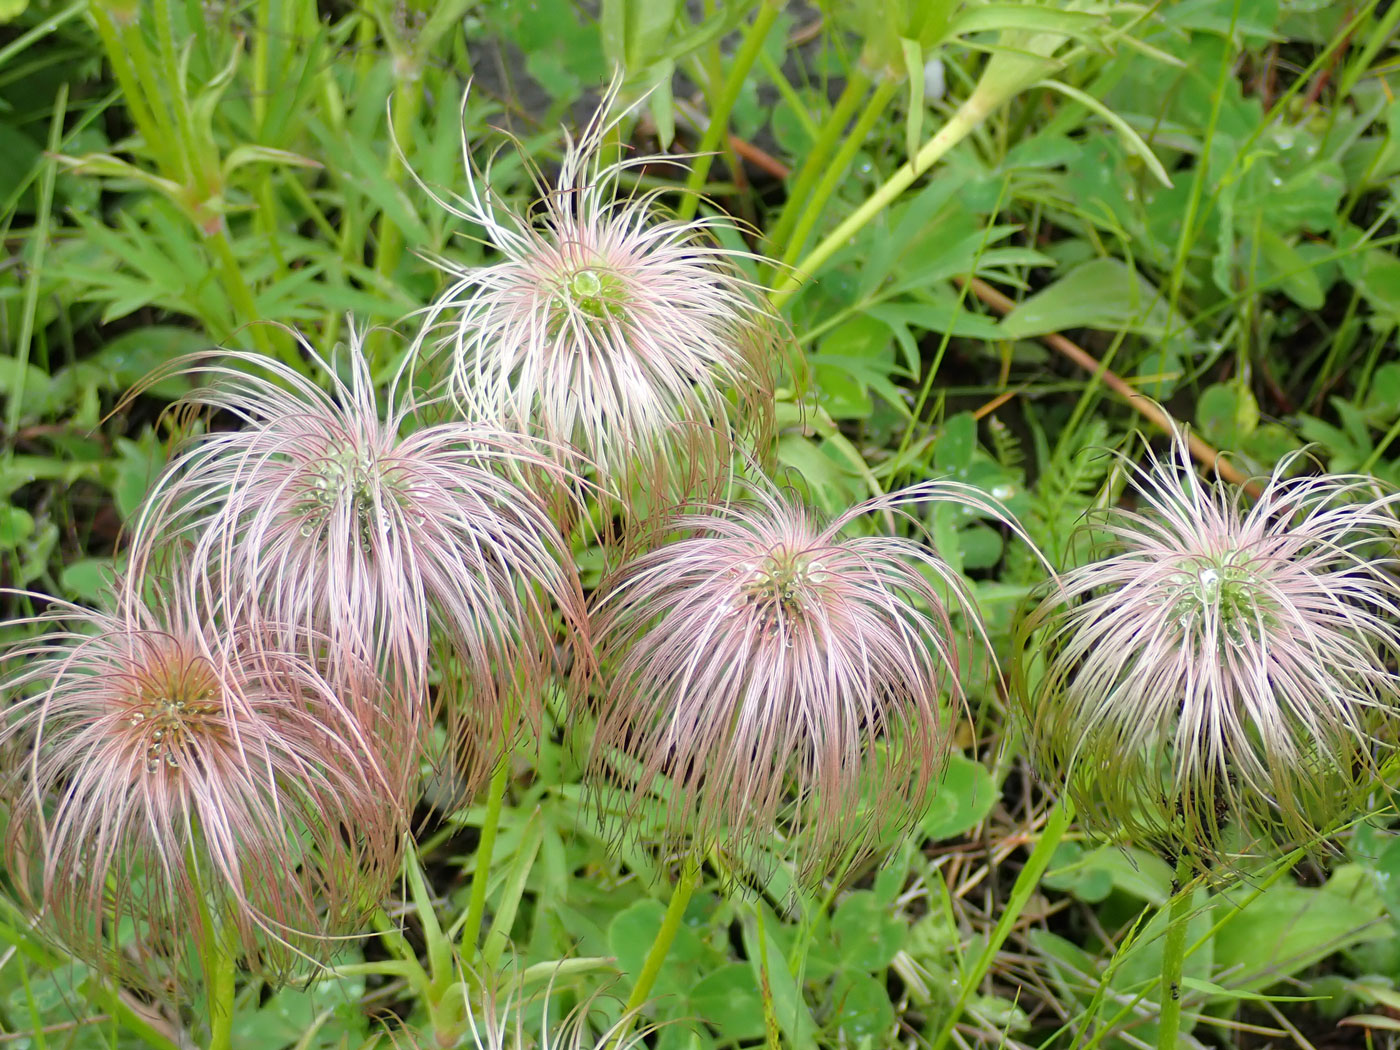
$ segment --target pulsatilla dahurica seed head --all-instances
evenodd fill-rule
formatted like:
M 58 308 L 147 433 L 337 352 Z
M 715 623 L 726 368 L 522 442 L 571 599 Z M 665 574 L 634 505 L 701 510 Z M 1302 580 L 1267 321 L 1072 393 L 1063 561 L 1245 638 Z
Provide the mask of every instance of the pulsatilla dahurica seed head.
M 329 953 L 332 938 L 354 932 L 398 872 L 404 801 L 394 795 L 405 741 L 375 736 L 376 680 L 344 672 L 336 689 L 305 663 L 251 630 L 229 632 L 202 619 L 177 590 L 152 585 L 149 604 L 127 590 L 109 614 L 60 605 L 32 620 L 44 632 L 0 652 L 0 753 L 4 754 L 3 799 L 10 812 L 4 863 L 48 934 L 82 960 L 155 992 L 182 983 L 198 971 L 197 954 L 210 936 L 274 981 Z
M 1131 483 L 1139 507 L 1111 511 L 1104 522 L 1088 523 L 1106 540 L 1097 560 L 1062 574 L 1023 624 L 1024 720 L 1043 773 L 1062 777 L 1082 820 L 1105 835 L 1130 838 L 1215 862 L 1277 839 L 1306 845 L 1352 814 L 1376 773 L 1378 752 L 1392 744 L 1400 711 L 1400 641 L 1394 496 L 1379 494 L 1374 479 L 1357 476 L 1286 476 L 1293 459 L 1281 463 L 1251 506 L 1222 482 L 1206 483 L 1194 471 L 1183 435 L 1176 436 L 1171 457 L 1132 470 Z
M 551 485 L 563 480 L 563 470 L 547 453 L 515 434 L 463 422 L 414 427 L 403 402 L 391 395 L 389 412 L 381 417 L 367 363 L 356 342 L 348 348 L 346 380 L 306 349 L 331 382 L 329 394 L 289 367 L 248 354 L 210 355 L 177 363 L 170 369 L 200 372 L 208 382 L 184 397 L 185 403 L 227 411 L 243 422 L 237 430 L 209 432 L 177 456 L 157 486 L 137 525 L 131 561 L 134 572 L 178 546 L 191 568 L 191 586 L 231 621 L 259 623 L 335 677 L 342 658 L 369 663 L 382 676 L 401 711 L 385 713 L 430 728 L 430 676 L 435 673 L 436 699 L 447 715 L 465 790 L 481 781 L 532 707 L 553 664 L 556 609 L 570 638 L 585 625 L 581 588 L 560 534 L 527 482 Z
M 963 702 L 951 599 L 978 637 L 984 637 L 973 599 L 961 577 L 926 545 L 906 537 L 842 535 L 851 522 L 873 512 L 948 500 L 1005 521 L 1005 511 L 973 488 L 934 481 L 859 506 L 827 524 L 784 496 L 766 496 L 751 504 L 679 517 L 674 539 L 626 563 L 595 596 L 595 630 L 605 682 L 592 761 L 629 798 L 635 814 L 653 792 L 667 799 L 664 838 L 691 837 L 697 850 L 716 843 L 746 861 L 793 852 L 804 875 L 820 875 L 871 848 L 883 834 L 913 820 L 926 801 L 950 747 L 945 706 Z
M 554 184 L 532 168 L 540 199 L 536 215 L 517 215 L 492 197 L 486 174 L 474 169 L 465 135 L 466 192 L 448 198 L 427 189 L 448 212 L 484 228 L 487 240 L 504 258 L 477 268 L 437 259 L 453 282 L 426 311 L 419 343 L 432 344 L 452 398 L 465 417 L 500 424 L 575 450 L 581 464 L 633 511 L 665 512 L 667 502 L 719 493 L 737 447 L 765 442 L 773 426 L 773 391 L 782 345 L 780 325 L 736 263 L 749 253 L 720 246 L 715 233 L 733 226 L 718 216 L 683 222 L 667 216 L 658 200 L 663 191 L 627 192 L 620 184 L 630 171 L 676 159 L 644 156 L 606 162 L 609 96 L 578 142 L 569 140 Z

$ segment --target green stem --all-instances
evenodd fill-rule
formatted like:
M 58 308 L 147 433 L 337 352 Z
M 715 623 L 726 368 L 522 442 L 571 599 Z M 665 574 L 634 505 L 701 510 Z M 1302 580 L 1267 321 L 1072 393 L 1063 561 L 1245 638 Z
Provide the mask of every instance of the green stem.
M 686 859 L 680 876 L 673 888 L 669 904 L 656 938 L 646 956 L 641 971 L 625 1004 L 613 1050 L 621 1050 L 631 1029 L 630 1020 L 647 1000 L 669 952 L 690 900 L 700 880 L 701 871 L 699 854 L 691 853 Z
M 697 149 L 698 154 L 687 178 L 686 193 L 678 204 L 677 216 L 682 222 L 694 217 L 699 201 L 699 194 L 707 179 L 714 152 L 724 140 L 731 112 L 746 79 L 783 5 L 786 0 L 763 0 L 758 12 L 747 31 L 709 115 L 709 121 Z
M 485 907 L 491 864 L 504 800 L 510 777 L 510 755 L 502 757 L 494 773 L 488 789 L 487 810 L 481 830 L 481 836 L 477 847 L 467 914 L 461 931 L 461 955 L 464 963 L 475 958 Z
M 979 125 L 995 109 L 1014 92 L 993 90 L 983 91 L 979 87 L 957 110 L 910 162 L 901 167 L 862 204 L 787 273 L 769 295 L 775 308 L 781 308 L 799 289 L 805 276 L 811 276 L 877 214 L 892 202 L 918 178 Z
M 234 1013 L 235 965 L 233 954 L 227 950 L 217 931 L 210 930 L 209 958 L 205 961 L 211 1029 L 209 1050 L 232 1050 L 232 1033 Z
M 53 159 L 61 148 L 63 127 L 68 103 L 67 83 L 60 85 L 52 112 L 48 141 L 49 160 L 40 177 L 38 201 L 32 238 L 32 253 L 24 284 L 19 333 L 13 355 L 16 361 L 15 384 L 9 400 L 7 416 L 8 433 L 13 436 L 17 431 L 24 404 L 24 387 L 36 325 L 38 300 L 52 218 L 52 207 L 56 181 L 57 162 Z
M 1191 867 L 1188 859 L 1183 855 L 1178 862 L 1164 947 L 1161 983 L 1161 1003 L 1159 1016 L 1157 1045 L 1160 1050 L 1176 1050 L 1180 1026 L 1181 1006 L 1181 981 L 1185 956 L 1187 930 L 1193 903 L 1194 891 L 1188 884 L 1191 877 Z
M 898 81 L 887 77 L 881 81 L 867 103 L 852 131 L 845 139 L 832 162 L 825 166 L 815 190 L 799 199 L 802 210 L 789 239 L 785 245 L 782 259 L 783 265 L 791 265 L 802 250 L 814 226 L 819 219 L 827 202 L 835 191 L 856 154 L 865 145 L 873 125 L 885 114 L 899 87 Z
M 389 148 L 386 169 L 386 179 L 396 187 L 400 182 L 404 171 L 400 151 L 408 148 L 421 110 L 424 89 L 421 66 L 416 55 L 411 59 L 412 71 L 403 78 L 392 102 L 392 133 L 398 148 Z M 381 212 L 377 228 L 375 267 L 376 272 L 387 279 L 391 279 L 402 257 L 403 237 L 399 228 L 387 212 Z
M 125 27 L 119 29 L 100 4 L 92 4 L 89 9 L 109 62 L 121 92 L 124 106 L 161 171 L 169 176 L 179 170 L 173 148 L 169 143 L 165 130 L 148 104 L 143 87 L 144 81 L 134 61 L 135 52 L 127 46 L 128 33 Z
M 250 336 L 257 350 L 267 356 L 276 356 L 275 347 L 265 328 L 256 323 L 260 318 L 252 292 L 245 280 L 226 234 L 222 229 L 205 236 L 219 264 L 223 286 L 237 315 L 241 315 L 241 323 L 249 325 Z M 236 315 L 233 327 L 238 328 L 240 320 Z
M 931 1045 L 931 1050 L 944 1050 L 967 1003 L 980 984 L 1032 895 L 1073 817 L 1073 803 L 1062 796 L 1050 810 L 1038 841 L 1013 885 L 1009 899 L 991 936 L 970 969 L 962 978 L 960 992 Z
M 827 160 L 850 119 L 858 103 L 870 86 L 870 78 L 858 64 L 848 80 L 834 107 L 823 124 L 793 184 L 777 221 L 768 235 L 771 253 L 775 255 L 788 244 L 789 235 L 813 186 L 825 167 Z

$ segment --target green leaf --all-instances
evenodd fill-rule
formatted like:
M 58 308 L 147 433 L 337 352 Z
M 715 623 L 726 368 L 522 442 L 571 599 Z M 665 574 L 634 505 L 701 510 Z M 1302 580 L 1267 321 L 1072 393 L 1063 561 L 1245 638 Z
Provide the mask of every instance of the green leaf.
M 1393 936 L 1393 925 L 1375 922 L 1385 910 L 1381 895 L 1353 892 L 1357 875 L 1343 876 L 1347 869 L 1358 869 L 1357 864 L 1339 867 L 1326 887 L 1314 888 L 1279 883 L 1266 889 L 1244 909 L 1225 916 L 1216 938 L 1216 961 L 1223 971 L 1231 973 L 1231 984 L 1241 990 L 1262 990 L 1297 973 L 1324 957 L 1354 944 Z M 1234 910 L 1223 901 L 1216 911 Z
M 85 558 L 71 563 L 64 568 L 60 576 L 60 584 L 71 597 L 82 602 L 97 603 L 108 591 L 114 577 L 114 566 L 111 558 Z
M 24 509 L 10 505 L 0 506 L 0 547 L 13 548 L 31 536 L 35 528 L 35 523 L 31 514 Z
M 1254 274 L 1256 288 L 1278 287 L 1299 305 L 1307 309 L 1319 309 L 1325 301 L 1325 294 L 1315 267 L 1304 258 L 1296 248 L 1262 221 L 1257 228 L 1259 248 L 1257 259 L 1259 271 Z
M 5 156 L 5 163 L 0 166 L 0 201 L 10 198 L 28 178 L 41 157 L 42 150 L 39 144 L 6 121 L 0 119 L 0 156 Z M 25 0 L 0 0 L 0 24 L 16 16 L 25 8 Z
M 909 156 L 914 157 L 920 150 L 924 112 L 924 93 L 925 89 L 922 48 L 919 40 L 901 37 L 899 41 L 910 92 L 906 121 L 906 149 Z
M 1065 842 L 1057 846 L 1051 858 L 1049 869 L 1041 881 L 1048 888 L 1070 893 L 1084 902 L 1094 904 L 1105 900 L 1113 888 L 1112 874 L 1088 863 L 1083 846 L 1074 842 Z
M 971 464 L 976 448 L 976 420 L 970 412 L 961 412 L 947 418 L 942 430 L 933 445 L 933 463 L 940 472 L 955 472 L 966 471 Z
M 984 524 L 975 524 L 958 531 L 958 542 L 961 554 L 962 568 L 966 571 L 992 568 L 1000 562 L 1004 551 L 1004 542 L 1000 533 Z
M 1165 169 L 1150 147 L 1127 123 L 1124 119 L 1092 95 L 1057 79 L 1049 79 L 1039 82 L 1037 86 L 1058 91 L 1089 109 L 1106 121 L 1117 131 L 1127 149 L 1142 160 L 1146 167 L 1163 186 L 1171 187 L 1172 183 Z
M 1197 404 L 1197 423 L 1210 439 L 1226 449 L 1239 449 L 1259 423 L 1259 409 L 1253 394 L 1246 385 L 1238 381 L 1212 385 L 1202 392 Z
M 943 840 L 956 837 L 969 831 L 986 818 L 998 796 L 996 785 L 991 773 L 980 763 L 959 752 L 950 756 L 944 775 L 935 788 L 930 805 L 921 822 L 922 831 L 930 840 Z
M 646 899 L 637 902 L 615 915 L 608 927 L 608 941 L 610 952 L 617 958 L 619 966 L 634 983 L 641 972 L 646 955 L 659 933 L 667 908 L 656 899 Z M 705 972 L 718 962 L 717 953 L 703 942 L 694 930 L 683 922 L 678 928 L 665 962 L 657 978 L 653 994 L 684 997 L 695 984 L 697 972 Z
M 1080 265 L 1052 284 L 1019 303 L 1001 322 L 1002 338 L 1022 339 L 1078 327 L 1132 331 L 1159 337 L 1170 327 L 1179 332 L 1185 325 L 1170 324 L 1170 312 L 1159 291 L 1118 258 L 1097 258 Z
M 690 1011 L 720 1030 L 729 1041 L 736 1041 L 761 1038 L 765 1031 L 762 1000 L 757 989 L 751 968 L 746 963 L 734 962 L 723 966 L 698 981 L 688 994 Z
M 165 457 L 152 432 L 146 431 L 140 443 L 124 438 L 117 438 L 115 442 L 119 453 L 115 468 L 115 477 L 111 487 L 117 507 L 124 520 L 129 520 L 136 512 L 164 466 Z
M 906 920 L 891 914 L 889 907 L 871 891 L 856 891 L 842 901 L 831 920 L 831 928 L 843 964 L 851 969 L 870 972 L 880 971 L 887 967 L 903 945 L 907 932 Z
M 656 55 L 676 18 L 679 0 L 630 0 L 627 6 L 627 39 L 626 43 L 627 65 L 629 69 L 635 69 L 650 63 Z
M 835 980 L 831 994 L 835 1009 L 828 1027 L 843 1038 L 843 1045 L 859 1045 L 862 1040 L 876 1040 L 892 1027 L 895 1019 L 894 1010 L 883 982 L 870 974 L 846 972 Z

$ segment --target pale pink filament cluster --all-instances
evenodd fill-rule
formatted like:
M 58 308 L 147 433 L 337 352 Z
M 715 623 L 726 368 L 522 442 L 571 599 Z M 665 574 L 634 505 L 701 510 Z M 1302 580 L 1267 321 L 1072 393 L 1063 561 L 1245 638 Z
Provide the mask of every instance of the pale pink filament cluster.
M 736 263 L 747 252 L 719 246 L 714 234 L 730 226 L 720 217 L 683 222 L 664 217 L 656 191 L 625 195 L 619 183 L 627 172 L 668 158 L 642 157 L 604 163 L 607 99 L 578 142 L 569 139 L 555 184 L 532 172 L 542 197 L 535 215 L 511 213 L 491 197 L 484 175 L 473 170 L 465 133 L 462 146 L 469 177 L 465 196 L 432 197 L 452 214 L 480 225 L 503 259 L 488 266 L 464 267 L 439 259 L 453 282 L 426 311 L 422 341 L 434 342 L 453 398 L 464 415 L 544 438 L 555 445 L 571 447 L 628 506 L 717 491 L 737 446 L 772 429 L 774 384 L 780 345 L 777 323 Z
M 1178 434 L 1171 458 L 1132 470 L 1137 510 L 1116 510 L 1095 527 L 1107 540 L 1098 560 L 1061 575 L 1026 622 L 1022 638 L 1030 679 L 1024 718 L 1044 770 L 1063 771 L 1084 820 L 1106 832 L 1214 856 L 1249 845 L 1248 837 L 1229 839 L 1226 827 L 1309 843 L 1351 808 L 1376 771 L 1376 749 L 1388 745 L 1400 698 L 1396 664 L 1400 657 L 1400 581 L 1396 577 L 1394 496 L 1378 495 L 1373 479 L 1357 476 L 1286 476 L 1292 460 L 1280 464 L 1250 507 L 1219 483 L 1207 484 L 1193 470 L 1184 439 Z
M 273 979 L 327 952 L 330 936 L 355 927 L 393 883 L 405 821 L 398 769 L 405 741 L 370 735 L 379 683 L 365 668 L 343 668 L 334 687 L 312 667 L 255 630 L 228 631 L 202 617 L 178 590 L 149 584 L 149 602 L 129 592 L 112 615 L 60 605 L 33 619 L 46 631 L 5 651 L 0 669 L 0 690 L 10 702 L 0 718 L 3 795 L 10 808 L 4 860 L 20 891 L 46 920 L 45 928 L 76 955 L 153 990 L 183 978 L 212 938 Z
M 950 500 L 999 519 L 1005 512 L 972 488 L 932 481 L 855 507 L 827 525 L 782 496 L 678 519 L 678 538 L 628 562 L 594 598 L 600 662 L 612 672 L 599 716 L 593 765 L 632 793 L 634 813 L 650 793 L 665 797 L 670 835 L 693 835 L 698 849 L 716 843 L 747 859 L 763 852 L 789 854 L 774 836 L 786 836 L 809 874 L 856 855 L 920 811 L 948 753 L 947 707 L 964 701 L 950 598 L 975 633 L 983 635 L 974 602 L 956 571 L 918 540 L 880 535 L 843 536 L 843 530 L 871 511 Z
M 220 360 L 182 361 L 180 368 L 200 371 L 208 381 L 183 402 L 228 412 L 242 420 L 239 429 L 210 432 L 177 457 L 149 500 L 131 559 L 135 571 L 176 544 L 190 568 L 189 582 L 231 622 L 258 622 L 334 676 L 343 659 L 366 661 L 384 677 L 389 695 L 425 730 L 438 707 L 447 712 L 464 787 L 471 791 L 490 770 L 524 714 L 531 714 L 554 662 L 555 609 L 562 610 L 566 629 L 584 627 L 583 594 L 557 530 L 539 500 L 522 485 L 528 474 L 544 485 L 561 479 L 554 460 L 513 434 L 463 422 L 416 427 L 400 402 L 381 417 L 366 361 L 357 342 L 347 352 L 348 378 L 342 379 L 307 348 L 330 382 L 329 394 L 288 366 L 250 355 L 224 353 Z M 430 672 L 436 672 L 437 704 L 430 704 Z

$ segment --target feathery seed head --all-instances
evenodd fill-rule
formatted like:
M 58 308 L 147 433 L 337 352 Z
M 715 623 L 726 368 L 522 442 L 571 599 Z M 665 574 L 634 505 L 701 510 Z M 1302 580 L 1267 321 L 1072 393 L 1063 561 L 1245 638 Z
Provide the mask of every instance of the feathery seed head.
M 307 347 L 332 381 L 329 394 L 289 367 L 252 355 L 226 354 L 227 364 L 207 356 L 178 362 L 172 369 L 203 369 L 213 381 L 187 395 L 185 402 L 231 412 L 244 422 L 240 429 L 207 434 L 174 459 L 138 522 L 131 563 L 136 572 L 177 541 L 188 547 L 193 583 L 232 622 L 258 622 L 278 631 L 283 645 L 307 652 L 333 679 L 340 654 L 371 663 L 421 727 L 427 729 L 430 664 L 440 675 L 436 696 L 454 723 L 449 736 L 471 768 L 462 770 L 468 791 L 487 775 L 552 666 L 555 605 L 570 633 L 585 628 L 582 592 L 562 537 L 524 479 L 560 481 L 564 473 L 549 455 L 519 436 L 472 424 L 452 423 L 412 429 L 401 401 L 381 417 L 366 361 L 357 342 L 349 348 L 350 377 L 344 382 Z
M 44 916 L 47 931 L 76 956 L 154 990 L 189 977 L 198 947 L 207 936 L 218 936 L 250 966 L 275 979 L 328 952 L 331 937 L 351 933 L 397 875 L 404 802 L 393 795 L 402 741 L 375 737 L 365 718 L 376 700 L 374 679 L 344 674 L 338 691 L 304 663 L 247 630 L 228 636 L 202 619 L 176 589 L 157 588 L 158 601 L 146 606 L 128 588 L 115 613 L 105 614 L 63 605 L 34 619 L 47 631 L 0 652 L 0 752 L 5 756 L 0 791 L 11 812 L 4 859 L 27 901 Z
M 626 194 L 619 185 L 627 171 L 650 164 L 677 162 L 671 157 L 639 157 L 607 163 L 603 158 L 612 92 L 578 142 L 569 139 L 555 184 L 531 170 L 542 198 L 536 217 L 517 216 L 491 197 L 485 173 L 474 170 L 464 133 L 463 150 L 468 175 L 466 194 L 448 199 L 424 187 L 450 213 L 481 226 L 503 259 L 475 269 L 438 259 L 453 282 L 427 310 L 419 344 L 436 338 L 437 354 L 446 358 L 447 388 L 462 414 L 571 446 L 607 487 L 635 509 L 633 488 L 639 484 L 652 500 L 718 493 L 735 450 L 751 439 L 764 442 L 773 426 L 773 391 L 781 345 L 779 324 L 735 262 L 749 253 L 720 246 L 714 233 L 733 226 L 719 216 L 683 222 L 665 216 L 657 200 L 662 191 Z
M 1225 831 L 1307 843 L 1350 812 L 1376 770 L 1377 749 L 1393 741 L 1400 696 L 1394 665 L 1400 657 L 1400 581 L 1396 578 L 1394 496 L 1378 495 L 1374 479 L 1357 476 L 1286 476 L 1291 461 L 1279 464 L 1254 505 L 1195 474 L 1183 435 L 1175 435 L 1172 457 L 1132 471 L 1138 510 L 1113 509 L 1100 527 L 1107 544 L 1100 559 L 1060 575 L 1022 626 L 1024 660 L 1040 665 L 1039 677 L 1021 692 L 1027 729 L 1043 772 L 1062 776 L 1083 820 L 1107 835 L 1124 836 L 1222 861 L 1232 847 Z
M 670 781 L 666 828 L 668 839 L 693 834 L 703 848 L 713 841 L 752 861 L 773 845 L 775 835 L 789 836 L 804 875 L 823 874 L 836 862 L 868 850 L 885 832 L 915 818 L 942 767 L 948 746 L 943 704 L 964 700 L 948 594 L 981 636 L 975 605 L 961 577 L 926 545 L 902 537 L 841 535 L 850 522 L 873 511 L 944 500 L 959 502 L 1004 520 L 1004 512 L 974 488 L 934 481 L 858 506 L 827 525 L 784 497 L 765 496 L 752 505 L 684 516 L 676 525 L 680 537 L 625 564 L 594 598 L 600 664 L 608 677 L 591 763 L 630 791 L 634 812 L 663 778 Z M 618 749 L 636 766 L 635 777 L 619 775 Z

